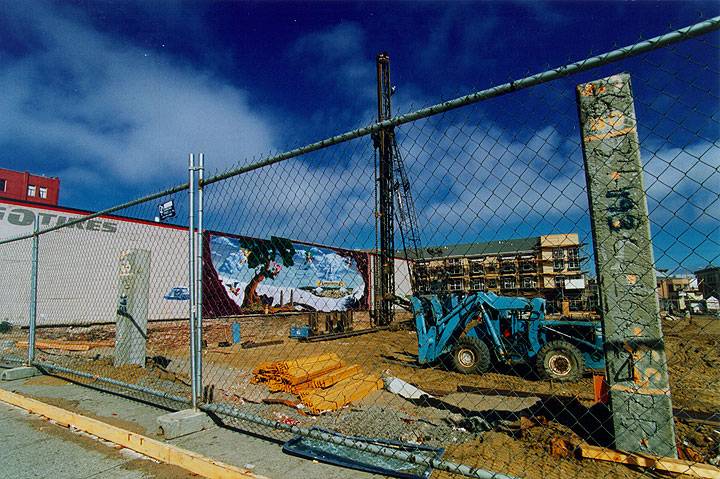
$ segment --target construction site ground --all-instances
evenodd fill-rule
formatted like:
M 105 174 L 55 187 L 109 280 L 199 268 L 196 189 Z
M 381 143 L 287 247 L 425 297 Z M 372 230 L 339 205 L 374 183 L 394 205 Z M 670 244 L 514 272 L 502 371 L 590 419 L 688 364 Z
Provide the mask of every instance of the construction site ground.
M 211 319 L 204 322 L 204 384 L 212 387 L 212 400 L 268 419 L 306 427 L 317 426 L 350 435 L 414 442 L 445 448 L 443 458 L 499 472 L 534 478 L 581 476 L 586 477 L 642 477 L 644 470 L 612 463 L 556 457 L 549 453 L 553 437 L 569 437 L 604 446 L 608 438 L 607 409 L 594 404 L 593 381 L 589 374 L 577 383 L 556 383 L 537 379 L 530 368 L 501 369 L 481 375 L 463 375 L 441 367 L 419 367 L 416 363 L 417 344 L 415 332 L 405 329 L 387 330 L 326 341 L 304 342 L 288 338 L 290 327 L 307 324 L 303 315 Z M 684 456 L 707 463 L 720 455 L 720 320 L 708 317 L 663 321 L 678 444 Z M 263 398 L 297 401 L 290 393 L 269 394 L 262 386 L 251 384 L 252 370 L 263 362 L 293 359 L 333 352 L 349 364 L 356 363 L 367 373 L 400 378 L 434 396 L 411 401 L 382 389 L 340 410 L 314 417 L 285 404 L 265 404 Z M 148 363 L 148 367 L 112 367 L 112 348 L 100 347 L 83 352 L 40 351 L 41 360 L 183 395 L 189 395 L 187 322 L 152 323 L 149 330 L 148 356 L 169 360 Z M 41 329 L 39 339 L 103 341 L 115 337 L 112 326 Z M 237 422 L 236 427 L 280 440 L 291 438 L 285 433 Z M 242 342 L 232 344 L 232 322 L 241 324 Z M 359 317 L 355 324 L 357 330 L 367 326 Z M 514 413 L 535 418 L 521 422 Z M 449 477 L 443 472 L 437 472 L 432 477 Z M 279 344 L 261 345 L 273 341 L 283 341 Z M 477 417 L 492 423 L 490 428 Z
M 126 449 L 122 449 L 53 423 L 17 408 L 0 403 L 0 436 L 3 446 L 0 450 L 1 477 L 71 479 L 107 478 L 118 479 L 191 479 L 199 476 L 178 467 L 160 463 Z M 303 477 L 323 479 L 348 478 L 358 479 L 374 477 L 369 474 L 305 460 L 282 453 L 280 445 L 256 438 L 226 428 L 217 427 L 166 442 L 226 463 L 249 469 L 256 474 L 271 478 Z M 0 387 L 104 422 L 137 433 L 158 439 L 156 418 L 168 411 L 154 406 L 82 386 L 51 376 L 37 376 L 32 378 L 0 383 Z

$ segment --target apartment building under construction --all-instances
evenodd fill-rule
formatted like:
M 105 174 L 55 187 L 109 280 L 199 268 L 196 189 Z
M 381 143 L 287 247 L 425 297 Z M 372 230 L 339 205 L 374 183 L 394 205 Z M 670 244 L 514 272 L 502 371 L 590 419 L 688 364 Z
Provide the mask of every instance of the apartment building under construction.
M 550 309 L 560 311 L 562 300 L 567 300 L 572 310 L 585 310 L 594 307 L 593 293 L 586 280 L 586 272 L 583 268 L 587 258 L 581 254 L 582 246 L 577 233 L 543 235 L 538 237 L 492 241 L 480 243 L 458 244 L 423 248 L 419 258 L 414 261 L 417 285 L 421 292 L 439 291 L 458 292 L 492 291 L 498 294 L 524 296 L 542 296 L 546 298 Z

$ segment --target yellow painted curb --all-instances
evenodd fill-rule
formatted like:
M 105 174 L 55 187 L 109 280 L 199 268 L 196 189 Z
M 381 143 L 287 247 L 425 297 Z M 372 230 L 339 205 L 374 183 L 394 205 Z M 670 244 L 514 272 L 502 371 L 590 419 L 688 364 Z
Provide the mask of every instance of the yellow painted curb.
M 46 417 L 64 425 L 70 425 L 77 429 L 122 446 L 167 464 L 175 465 L 196 474 L 212 479 L 267 479 L 248 470 L 220 462 L 191 451 L 126 430 L 112 425 L 11 392 L 0 389 L 0 401 L 13 405 L 39 415 Z

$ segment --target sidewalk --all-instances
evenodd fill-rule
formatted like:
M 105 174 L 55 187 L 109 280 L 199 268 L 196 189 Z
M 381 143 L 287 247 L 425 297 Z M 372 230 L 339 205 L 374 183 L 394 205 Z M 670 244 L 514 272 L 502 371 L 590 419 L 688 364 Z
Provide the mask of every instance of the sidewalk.
M 153 462 L 126 450 L 118 450 L 88 437 L 78 434 L 14 407 L 0 403 L 0 464 L 8 476 L 16 479 L 33 478 L 71 479 L 96 477 L 125 479 L 146 478 L 183 478 L 199 477 L 177 467 Z M 281 450 L 281 445 L 222 428 L 215 428 L 172 440 L 168 442 L 226 463 L 248 468 L 258 474 L 274 479 L 283 478 L 291 474 L 293 478 L 332 479 L 338 478 L 359 479 L 378 477 L 370 474 L 304 460 L 284 454 Z M 52 376 L 38 376 L 33 378 L 0 383 L 0 388 L 8 390 L 139 433 L 156 438 L 156 418 L 167 411 L 143 403 L 73 384 Z

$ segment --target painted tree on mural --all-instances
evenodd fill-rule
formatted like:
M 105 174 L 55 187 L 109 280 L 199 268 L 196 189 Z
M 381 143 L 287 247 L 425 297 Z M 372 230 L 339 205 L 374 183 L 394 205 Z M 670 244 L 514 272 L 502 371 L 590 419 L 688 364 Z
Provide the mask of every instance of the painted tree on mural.
M 240 247 L 248 251 L 247 255 L 248 267 L 255 269 L 255 274 L 244 290 L 244 296 L 242 306 L 244 308 L 251 308 L 256 306 L 261 303 L 260 299 L 257 293 L 257 287 L 267 278 L 274 279 L 282 269 L 281 264 L 277 262 L 278 257 L 284 266 L 289 267 L 294 265 L 293 257 L 295 253 L 295 249 L 290 241 L 286 239 L 277 237 L 271 237 L 270 241 L 261 239 L 244 237 L 240 239 Z

